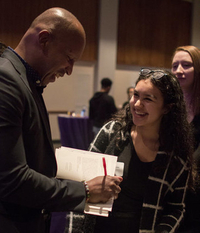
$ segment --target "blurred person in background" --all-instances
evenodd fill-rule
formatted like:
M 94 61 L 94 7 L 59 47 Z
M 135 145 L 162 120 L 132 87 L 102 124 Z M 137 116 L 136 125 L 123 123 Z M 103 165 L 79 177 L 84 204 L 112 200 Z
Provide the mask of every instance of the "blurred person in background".
M 108 78 L 103 78 L 101 81 L 101 90 L 95 93 L 93 97 L 90 99 L 89 104 L 89 117 L 93 122 L 93 130 L 94 136 L 96 136 L 100 129 L 106 121 L 108 121 L 111 117 L 117 110 L 116 105 L 115 107 L 115 102 L 112 96 L 108 95 L 109 91 L 110 92 L 112 85 L 112 81 Z
M 182 46 L 176 48 L 172 58 L 172 71 L 178 79 L 184 95 L 184 99 L 186 103 L 187 115 L 188 122 L 190 123 L 194 130 L 195 146 L 195 151 L 193 155 L 194 161 L 199 174 L 200 174 L 200 52 L 198 48 L 194 46 L 189 45 L 187 46 Z M 186 213 L 184 221 L 179 231 L 177 232 L 184 233 L 200 233 L 200 196 L 199 177 L 198 175 L 197 180 L 196 188 L 194 192 L 190 190 L 187 192 L 186 199 Z
M 124 109 L 127 104 L 129 104 L 129 102 L 131 98 L 133 95 L 134 91 L 134 87 L 132 86 L 130 87 L 128 87 L 127 90 L 127 94 L 128 100 L 127 101 L 123 103 L 122 108 Z

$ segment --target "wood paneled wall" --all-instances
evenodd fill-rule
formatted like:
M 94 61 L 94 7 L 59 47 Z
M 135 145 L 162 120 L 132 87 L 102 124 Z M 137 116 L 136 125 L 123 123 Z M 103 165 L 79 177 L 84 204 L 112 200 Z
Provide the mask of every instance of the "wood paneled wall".
M 170 67 L 172 53 L 177 46 L 190 44 L 191 30 L 192 4 L 193 3 L 181 0 L 119 0 L 118 43 L 117 60 L 117 64 L 130 65 L 164 67 Z M 48 8 L 56 6 L 63 7 L 72 12 L 80 21 L 84 26 L 87 36 L 87 44 L 81 59 L 85 61 L 97 61 L 98 44 L 99 0 L 19 0 L 15 1 L 11 0 L 0 0 L 0 7 L 1 11 L 0 18 L 0 41 L 14 48 L 33 20 L 36 16 Z
M 87 37 L 87 44 L 84 52 L 82 56 L 82 60 L 87 61 L 95 61 L 97 57 L 98 30 L 97 26 L 99 21 L 98 16 L 99 15 L 98 10 L 98 0 L 15 0 L 0 0 L 0 11 L 1 9 L 0 18 L 0 40 L 6 44 L 14 48 L 18 43 L 22 36 L 28 28 L 34 18 L 47 9 L 51 7 L 61 7 L 65 8 L 74 14 L 80 21 L 85 29 Z
M 119 5 L 119 16 L 118 39 L 118 47 L 117 60 L 118 64 L 160 67 L 171 67 L 171 57 L 174 50 L 177 46 L 186 45 L 190 44 L 192 8 L 192 3 L 180 0 L 120 0 Z

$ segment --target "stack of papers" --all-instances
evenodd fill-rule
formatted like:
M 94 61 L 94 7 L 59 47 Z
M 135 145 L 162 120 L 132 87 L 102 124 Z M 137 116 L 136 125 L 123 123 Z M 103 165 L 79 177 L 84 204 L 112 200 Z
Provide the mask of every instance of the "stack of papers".
M 77 181 L 83 181 L 83 180 L 87 181 L 97 176 L 104 176 L 103 158 L 105 158 L 106 164 L 107 175 L 114 176 L 117 167 L 123 175 L 123 167 L 121 163 L 117 165 L 117 156 L 108 155 L 104 154 L 75 149 L 66 147 L 57 148 L 56 151 L 57 168 L 58 166 L 56 178 L 69 179 Z M 84 212 L 90 214 L 102 216 L 108 216 L 108 211 L 112 211 L 113 199 L 111 199 L 106 203 L 97 203 L 99 204 L 86 203 Z

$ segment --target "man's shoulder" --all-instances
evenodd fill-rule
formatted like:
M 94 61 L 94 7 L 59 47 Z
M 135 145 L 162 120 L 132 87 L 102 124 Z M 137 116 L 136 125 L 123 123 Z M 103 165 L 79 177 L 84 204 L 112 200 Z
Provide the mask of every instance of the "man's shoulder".
M 18 71 L 16 72 L 20 73 L 22 69 L 23 72 L 25 69 L 24 65 L 22 63 L 15 53 L 11 50 L 7 48 L 1 56 L 0 59 L 0 72 L 7 72 L 9 73 Z
M 8 49 L 6 49 L 0 58 L 0 80 L 3 86 L 4 85 L 7 89 L 8 85 L 8 81 L 9 83 L 9 88 L 14 88 L 15 92 L 17 89 L 21 91 L 23 90 L 27 90 L 27 86 L 29 90 L 30 93 L 30 89 L 26 73 L 26 71 L 25 67 L 14 53 Z
M 15 64 L 15 63 L 19 64 L 18 63 L 22 65 L 23 66 L 22 60 L 24 60 L 20 57 L 21 56 L 17 54 L 16 51 L 9 47 L 10 48 L 6 48 L 2 55 L 1 56 L 1 57 L 10 61 L 10 62 Z
M 102 92 L 95 92 L 91 99 L 90 100 L 98 98 L 102 96 Z
M 109 95 L 107 95 L 107 98 L 114 100 L 113 96 Z
M 102 94 L 101 93 L 101 98 L 105 100 L 109 100 L 113 99 L 113 97 L 109 95 L 107 95 L 109 94 L 105 92 L 101 92 Z
M 109 96 L 108 94 L 104 96 L 103 99 L 103 100 L 109 104 L 113 104 L 114 103 L 114 99 L 110 94 Z
M 4 76 L 6 75 L 6 77 L 10 76 L 13 77 L 13 74 L 16 73 L 16 70 L 12 63 L 7 59 L 2 57 L 0 57 L 0 74 Z

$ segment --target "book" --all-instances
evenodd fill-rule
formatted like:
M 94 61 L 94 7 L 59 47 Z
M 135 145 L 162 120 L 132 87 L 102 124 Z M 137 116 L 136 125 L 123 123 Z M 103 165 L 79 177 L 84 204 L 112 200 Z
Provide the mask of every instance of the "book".
M 119 171 L 117 164 L 117 156 L 110 155 L 93 152 L 82 150 L 66 147 L 61 147 L 56 149 L 57 172 L 56 177 L 62 179 L 69 179 L 77 181 L 87 181 L 94 178 L 98 176 L 104 176 L 105 169 L 103 165 L 103 158 L 105 158 L 107 175 L 114 176 L 117 167 Z M 91 203 L 86 203 L 84 213 L 91 214 L 108 217 L 109 211 L 112 211 L 112 207 L 114 199 L 112 197 L 108 202 L 104 203 L 99 203 L 95 204 Z M 120 164 L 120 170 L 123 175 L 123 169 Z

